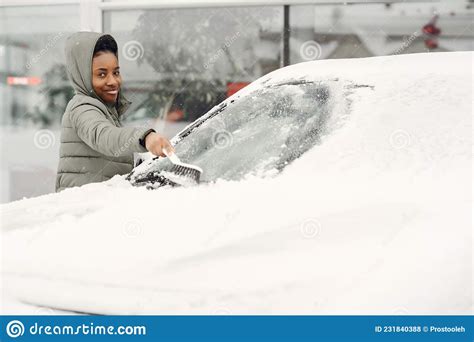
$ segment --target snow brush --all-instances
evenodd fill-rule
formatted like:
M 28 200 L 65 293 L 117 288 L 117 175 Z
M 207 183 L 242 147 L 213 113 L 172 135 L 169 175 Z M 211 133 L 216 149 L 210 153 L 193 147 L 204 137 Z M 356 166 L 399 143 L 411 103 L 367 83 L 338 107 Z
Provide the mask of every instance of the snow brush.
M 162 175 L 173 182 L 179 185 L 185 186 L 198 184 L 200 180 L 200 176 L 203 171 L 200 167 L 193 165 L 183 163 L 175 153 L 164 149 L 163 151 L 173 165 L 170 170 L 162 171 Z

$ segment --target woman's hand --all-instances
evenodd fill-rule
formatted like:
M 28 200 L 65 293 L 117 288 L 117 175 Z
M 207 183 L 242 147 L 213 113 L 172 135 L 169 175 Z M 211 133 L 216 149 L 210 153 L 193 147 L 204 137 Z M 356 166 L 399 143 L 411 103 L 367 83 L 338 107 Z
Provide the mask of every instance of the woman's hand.
M 174 149 L 169 141 L 169 140 L 158 134 L 154 132 L 151 132 L 146 136 L 145 141 L 145 146 L 148 151 L 153 154 L 157 156 L 165 157 L 167 155 L 164 153 L 164 149 L 165 150 L 169 152 L 167 153 L 174 152 Z

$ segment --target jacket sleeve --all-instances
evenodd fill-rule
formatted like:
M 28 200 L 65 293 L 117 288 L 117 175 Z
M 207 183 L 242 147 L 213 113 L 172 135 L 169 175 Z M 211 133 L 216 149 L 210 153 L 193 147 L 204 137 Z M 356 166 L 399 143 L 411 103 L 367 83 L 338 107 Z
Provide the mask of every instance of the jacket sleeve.
M 111 157 L 129 156 L 136 152 L 147 152 L 146 148 L 141 145 L 139 141 L 144 138 L 145 133 L 149 131 L 149 127 L 117 127 L 110 122 L 101 111 L 91 106 L 81 106 L 72 112 L 70 117 L 72 125 L 81 139 L 89 146 L 96 151 L 104 155 Z

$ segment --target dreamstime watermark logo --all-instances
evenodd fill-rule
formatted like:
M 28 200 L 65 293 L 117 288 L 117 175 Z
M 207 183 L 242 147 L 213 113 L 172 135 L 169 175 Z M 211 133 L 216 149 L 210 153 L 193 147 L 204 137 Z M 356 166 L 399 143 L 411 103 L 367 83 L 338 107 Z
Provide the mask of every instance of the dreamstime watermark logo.
M 43 325 L 36 322 L 34 324 L 30 324 L 26 330 L 22 322 L 14 320 L 8 323 L 6 327 L 6 332 L 9 337 L 14 338 L 24 335 L 25 331 L 30 335 L 47 336 L 51 336 L 66 335 L 70 336 L 85 335 L 83 336 L 98 335 L 146 335 L 146 326 L 132 325 L 121 326 L 109 325 L 95 325 L 94 322 L 71 325 L 59 324 L 61 325 Z
M 143 228 L 143 225 L 141 221 L 137 219 L 133 219 L 126 222 L 123 227 L 123 233 L 128 237 L 136 237 L 142 235 L 143 231 L 142 226 Z
M 300 53 L 301 58 L 307 61 L 315 60 L 319 59 L 322 55 L 322 49 L 319 43 L 315 42 L 317 41 L 310 40 L 305 42 L 301 45 L 299 53 Z
M 23 323 L 17 320 L 13 320 L 8 323 L 6 327 L 6 332 L 8 336 L 12 338 L 16 338 L 23 335 L 25 330 Z
M 390 139 L 390 145 L 396 149 L 403 149 L 407 147 L 411 144 L 411 137 L 409 133 L 403 130 L 396 130 L 391 134 Z
M 122 53 L 125 59 L 129 60 L 130 61 L 134 61 L 138 59 L 143 57 L 144 53 L 144 49 L 143 45 L 139 42 L 135 40 L 133 40 L 125 43 L 122 49 Z
M 63 32 L 59 32 L 54 36 L 50 39 L 47 42 L 44 48 L 41 49 L 39 53 L 38 53 L 26 63 L 26 69 L 31 69 L 31 67 L 35 64 L 51 49 L 52 49 L 63 36 L 64 34 Z
M 305 238 L 313 238 L 317 236 L 320 233 L 321 229 L 321 223 L 316 219 L 308 219 L 303 222 L 300 227 L 301 233 Z
M 232 133 L 231 133 L 226 130 L 219 130 L 213 133 L 212 140 L 213 144 L 216 148 L 221 149 L 227 148 L 233 144 L 233 138 Z
M 238 31 L 230 38 L 226 38 L 224 43 L 222 47 L 218 49 L 204 65 L 204 69 L 208 69 L 213 65 L 215 64 L 218 59 L 224 55 L 228 51 L 230 47 L 237 39 L 240 35 L 240 31 Z
M 138 140 L 143 133 L 139 130 L 137 130 L 124 144 L 120 146 L 119 150 L 118 150 L 114 152 L 114 157 L 118 157 L 124 154 L 129 149 L 132 144 Z
M 33 141 L 35 146 L 40 149 L 47 149 L 51 147 L 55 144 L 56 139 L 54 134 L 51 130 L 43 129 L 45 130 L 40 130 L 35 133 Z
M 404 36 L 402 45 L 396 50 L 393 53 L 393 55 L 399 54 L 401 53 L 409 47 L 420 35 L 421 34 L 417 31 L 416 30 L 413 34 L 408 37 L 405 37 Z

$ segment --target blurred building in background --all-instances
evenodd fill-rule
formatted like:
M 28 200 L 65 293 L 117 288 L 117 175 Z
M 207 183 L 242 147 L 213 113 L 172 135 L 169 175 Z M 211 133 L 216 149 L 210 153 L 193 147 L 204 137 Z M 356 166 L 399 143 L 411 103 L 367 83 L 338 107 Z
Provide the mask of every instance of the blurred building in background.
M 349 58 L 429 52 L 474 50 L 473 16 L 474 0 L 410 1 L 312 1 L 262 1 L 141 0 L 137 1 L 105 0 L 59 0 L 55 1 L 25 0 L 4 0 L 0 5 L 0 66 L 1 202 L 53 192 L 58 157 L 60 120 L 67 103 L 74 94 L 66 76 L 64 49 L 66 37 L 79 30 L 111 33 L 118 42 L 124 94 L 134 103 L 124 119 L 128 124 L 147 123 L 170 137 L 218 103 L 261 76 L 283 66 L 312 60 L 334 58 Z

